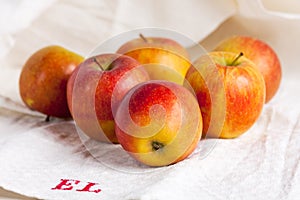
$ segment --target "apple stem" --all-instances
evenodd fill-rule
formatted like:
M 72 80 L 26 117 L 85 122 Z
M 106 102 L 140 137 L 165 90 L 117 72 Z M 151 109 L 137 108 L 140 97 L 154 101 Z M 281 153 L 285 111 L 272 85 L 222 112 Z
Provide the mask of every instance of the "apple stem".
M 102 65 L 98 62 L 98 61 L 94 56 L 94 62 L 99 66 L 102 71 L 104 71 L 105 70 Z
M 164 147 L 164 144 L 160 143 L 162 142 L 153 141 L 152 144 L 152 148 L 155 152 L 156 151 Z
M 50 115 L 47 115 L 45 119 L 45 122 L 49 122 L 50 120 Z
M 235 66 L 240 57 L 242 57 L 244 55 L 243 52 L 241 52 L 235 57 L 236 58 L 232 61 L 231 66 Z
M 140 33 L 139 36 L 140 38 L 144 40 L 144 42 L 148 42 L 148 41 L 144 36 L 144 35 Z

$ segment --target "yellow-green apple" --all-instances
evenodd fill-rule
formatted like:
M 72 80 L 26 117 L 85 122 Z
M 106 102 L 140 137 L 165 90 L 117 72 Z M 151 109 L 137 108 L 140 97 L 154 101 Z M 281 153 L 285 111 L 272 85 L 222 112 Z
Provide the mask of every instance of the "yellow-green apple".
M 123 54 L 131 57 L 137 60 L 142 64 L 148 64 L 144 66 L 147 71 L 151 79 L 156 80 L 166 80 L 182 84 L 184 80 L 185 75 L 187 71 L 190 66 L 189 57 L 188 53 L 184 47 L 177 42 L 171 39 L 159 37 L 145 37 L 140 34 L 140 38 L 133 39 L 122 45 L 117 51 L 117 53 Z
M 254 62 L 262 74 L 263 75 L 266 87 L 266 103 L 270 101 L 276 93 L 280 85 L 282 73 L 281 69 L 281 65 L 278 57 L 275 51 L 268 44 L 261 40 L 248 36 L 232 36 L 222 41 L 215 49 L 217 51 L 228 51 L 238 53 L 243 52 L 245 56 Z
M 173 82 L 158 80 L 152 80 L 138 85 L 133 88 L 125 95 L 118 108 L 115 116 L 116 126 L 116 134 L 119 142 L 126 151 L 136 159 L 142 163 L 151 166 L 162 166 L 172 164 L 181 161 L 190 155 L 196 147 L 202 135 L 202 121 L 201 112 L 196 98 L 189 90 L 182 86 Z
M 113 110 L 117 105 L 127 91 L 139 83 L 149 80 L 147 72 L 140 67 L 140 63 L 128 56 L 117 54 L 101 54 L 89 58 L 82 62 L 79 66 L 73 73 L 68 82 L 67 89 L 68 104 L 74 120 L 79 128 L 87 135 L 96 140 L 117 143 L 117 139 L 115 135 L 115 126 L 113 114 Z M 117 84 L 120 86 L 116 89 Z
M 203 133 L 209 137 L 232 138 L 237 137 L 247 131 L 256 121 L 260 115 L 265 101 L 265 86 L 263 77 L 253 62 L 244 57 L 242 53 L 238 54 L 227 52 L 220 52 L 211 52 L 207 55 L 202 56 L 196 60 L 189 70 L 186 77 L 187 80 L 195 91 L 202 114 L 203 120 Z M 212 109 L 216 115 L 216 110 L 220 111 L 220 118 L 216 117 L 212 121 Z M 210 127 L 219 126 L 221 120 L 223 124 L 219 132 L 215 132 L 216 129 Z M 216 70 L 211 70 L 211 64 L 213 63 Z M 222 109 L 225 109 L 223 117 L 222 115 Z M 211 58 L 211 62 L 206 61 Z M 205 73 L 201 74 L 201 70 Z M 213 98 L 215 102 L 211 102 Z
M 48 116 L 51 116 L 65 118 L 71 116 L 68 108 L 66 94 L 66 87 L 68 79 L 75 68 L 83 61 L 83 57 L 60 46 L 48 46 L 39 50 L 30 56 L 23 67 L 19 79 L 19 89 L 20 95 L 25 105 L 32 109 L 40 112 Z

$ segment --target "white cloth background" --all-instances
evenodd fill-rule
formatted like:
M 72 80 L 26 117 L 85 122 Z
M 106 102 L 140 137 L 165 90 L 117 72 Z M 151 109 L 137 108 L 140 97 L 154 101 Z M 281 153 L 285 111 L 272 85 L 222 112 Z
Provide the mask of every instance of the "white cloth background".
M 282 1 L 260 0 L 251 1 L 243 0 L 184 1 L 158 0 L 146 1 L 130 0 L 96 1 L 64 0 L 56 1 L 52 0 L 36 1 L 14 0 L 16 1 L 1 1 L 0 12 L 0 140 L 0 187 L 28 196 L 44 199 L 297 199 L 300 195 L 300 108 L 299 69 L 298 64 L 300 49 L 300 6 L 297 0 Z M 266 41 L 275 49 L 282 63 L 283 73 L 283 80 L 279 91 L 272 101 L 266 105 L 260 118 L 250 130 L 239 138 L 231 140 L 206 140 L 200 142 L 199 147 L 216 143 L 215 148 L 205 157 L 201 156 L 201 152 L 198 147 L 191 157 L 175 165 L 158 168 L 148 168 L 140 165 L 128 156 L 116 145 L 103 146 L 102 151 L 97 153 L 101 157 L 100 162 L 89 155 L 78 136 L 73 122 L 56 120 L 50 123 L 43 122 L 43 116 L 29 110 L 23 106 L 18 93 L 18 78 L 23 62 L 37 49 L 50 44 L 60 44 L 85 56 L 100 43 L 112 36 L 134 28 L 152 26 L 173 29 L 199 42 L 210 51 L 220 40 L 233 34 L 245 34 L 257 37 Z M 102 191 L 98 193 L 56 190 L 50 190 L 59 183 L 61 179 L 72 179 L 81 181 L 78 187 L 87 182 L 95 182 Z

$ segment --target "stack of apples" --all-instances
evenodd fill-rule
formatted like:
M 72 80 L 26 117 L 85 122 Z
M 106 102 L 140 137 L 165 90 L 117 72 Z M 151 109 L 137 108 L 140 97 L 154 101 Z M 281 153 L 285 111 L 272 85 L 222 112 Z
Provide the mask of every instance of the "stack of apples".
M 151 166 L 163 166 L 176 163 L 188 157 L 195 149 L 201 139 L 209 138 L 235 138 L 246 132 L 258 119 L 265 103 L 269 102 L 278 90 L 281 78 L 281 68 L 279 60 L 273 49 L 263 41 L 249 36 L 233 36 L 222 41 L 213 51 L 199 57 L 196 61 L 191 62 L 187 50 L 177 42 L 168 38 L 140 36 L 124 44 L 115 52 L 93 56 L 86 59 L 79 55 L 59 46 L 48 46 L 34 53 L 27 61 L 22 69 L 19 81 L 20 94 L 24 102 L 29 108 L 45 114 L 48 121 L 50 116 L 64 118 L 73 118 L 79 128 L 92 139 L 102 142 L 108 142 L 121 145 L 130 155 L 142 163 Z

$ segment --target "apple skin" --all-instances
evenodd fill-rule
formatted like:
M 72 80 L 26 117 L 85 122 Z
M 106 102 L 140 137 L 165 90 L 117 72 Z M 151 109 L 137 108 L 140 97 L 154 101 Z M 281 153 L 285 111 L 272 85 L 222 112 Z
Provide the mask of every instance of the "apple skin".
M 117 53 L 123 54 L 131 57 L 137 60 L 142 64 L 151 64 L 151 66 L 146 66 L 145 68 L 149 75 L 152 80 L 166 80 L 178 83 L 179 84 L 183 84 L 184 78 L 187 71 L 190 66 L 189 57 L 187 50 L 181 45 L 175 41 L 171 39 L 158 37 L 147 37 L 141 36 L 141 38 L 137 38 L 127 42 L 120 47 L 117 51 Z
M 80 129 L 87 135 L 93 139 L 100 141 L 118 143 L 115 133 L 115 124 L 113 114 L 119 102 L 128 90 L 140 83 L 149 80 L 149 77 L 146 71 L 140 67 L 140 63 L 130 57 L 118 54 L 100 54 L 86 59 L 73 73 L 68 82 L 67 89 L 68 104 L 75 122 Z
M 71 117 L 70 112 L 68 108 L 66 94 L 66 88 L 67 82 L 71 74 L 78 65 L 83 61 L 83 57 L 60 46 L 48 46 L 39 50 L 30 56 L 23 67 L 19 79 L 19 89 L 20 95 L 25 105 L 31 109 L 42 113 L 48 116 L 52 116 L 62 118 L 66 118 Z
M 197 146 L 202 134 L 202 121 L 201 112 L 198 105 L 196 97 L 188 90 L 184 87 L 173 82 L 157 80 L 152 80 L 138 85 L 130 90 L 124 97 L 120 104 L 116 113 L 116 133 L 118 140 L 124 149 L 134 158 L 144 164 L 150 166 L 163 166 L 179 162 L 189 156 Z
M 245 56 L 254 62 L 262 74 L 263 75 L 266 87 L 266 103 L 270 101 L 276 93 L 280 86 L 282 73 L 280 61 L 276 53 L 269 45 L 262 41 L 253 37 L 247 36 L 233 36 L 228 38 L 221 42 L 215 49 L 215 51 L 228 51 L 238 53 L 243 52 Z
M 206 71 L 203 77 L 197 69 L 209 69 L 208 65 L 210 65 L 205 55 L 198 58 L 188 72 L 186 78 L 196 94 L 203 118 L 203 134 L 208 137 L 219 138 L 234 138 L 239 136 L 248 130 L 256 121 L 262 111 L 265 100 L 265 86 L 263 77 L 253 62 L 242 55 L 235 64 L 231 65 L 232 61 L 237 57 L 237 54 L 229 52 L 220 52 L 210 52 L 208 55 L 212 62 L 215 66 L 217 74 L 213 71 Z M 215 121 L 211 121 L 212 109 L 219 110 L 220 114 L 222 109 L 225 109 L 223 119 L 221 113 L 219 118 Z M 223 125 L 219 131 L 215 133 L 216 128 L 209 129 L 210 126 L 219 126 L 219 121 L 223 121 Z M 219 86 L 216 80 L 218 76 L 223 85 Z M 208 85 L 212 83 L 215 84 L 210 91 Z M 211 99 L 215 99 L 214 105 Z M 222 98 L 222 89 L 223 91 L 224 98 Z

